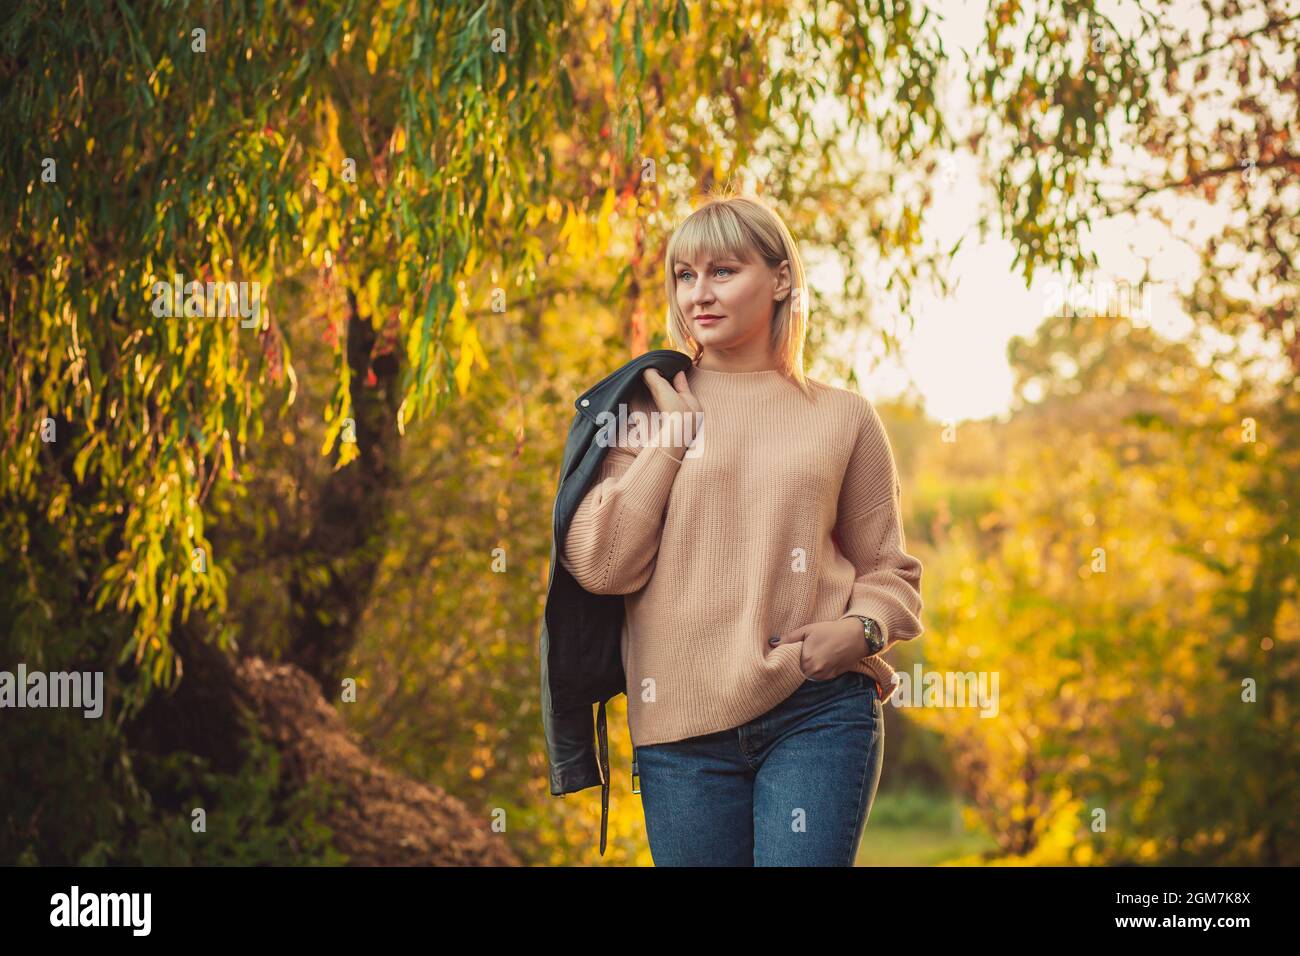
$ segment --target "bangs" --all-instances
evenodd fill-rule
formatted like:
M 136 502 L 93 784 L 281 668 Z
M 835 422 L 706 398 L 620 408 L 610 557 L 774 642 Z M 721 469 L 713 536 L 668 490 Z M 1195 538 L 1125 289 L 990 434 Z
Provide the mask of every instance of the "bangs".
M 685 221 L 674 239 L 673 248 L 668 251 L 674 276 L 678 265 L 697 261 L 702 265 L 708 262 L 729 258 L 752 262 L 759 257 L 753 238 L 745 231 L 742 221 L 722 203 L 715 203 L 699 210 Z

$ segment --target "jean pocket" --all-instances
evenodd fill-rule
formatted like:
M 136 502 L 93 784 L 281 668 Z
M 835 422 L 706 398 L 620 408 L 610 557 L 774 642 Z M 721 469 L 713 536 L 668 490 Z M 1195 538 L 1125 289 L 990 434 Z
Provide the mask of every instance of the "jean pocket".
M 861 688 L 868 696 L 872 713 L 877 720 L 883 719 L 883 703 L 880 689 L 875 679 L 867 675 L 860 674 L 861 680 Z
M 853 671 L 845 671 L 834 677 L 826 679 L 817 679 L 804 674 L 805 682 L 813 685 L 824 686 L 835 684 L 852 680 L 857 672 Z M 859 686 L 855 682 L 853 686 Z

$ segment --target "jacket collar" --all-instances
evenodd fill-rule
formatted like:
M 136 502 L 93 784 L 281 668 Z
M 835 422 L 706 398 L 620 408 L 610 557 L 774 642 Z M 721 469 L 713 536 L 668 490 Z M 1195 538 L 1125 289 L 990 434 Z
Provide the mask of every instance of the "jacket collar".
M 610 410 L 626 392 L 630 381 L 639 381 L 641 372 L 651 366 L 661 369 L 671 369 L 673 374 L 690 366 L 692 360 L 684 353 L 671 349 L 655 349 L 637 356 L 581 394 L 575 401 L 575 407 L 579 413 L 596 424 L 596 414 Z

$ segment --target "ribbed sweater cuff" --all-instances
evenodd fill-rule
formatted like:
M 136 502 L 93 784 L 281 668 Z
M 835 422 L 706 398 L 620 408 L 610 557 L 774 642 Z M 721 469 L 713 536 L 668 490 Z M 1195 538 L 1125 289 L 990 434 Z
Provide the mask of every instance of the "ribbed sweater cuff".
M 641 514 L 652 517 L 657 521 L 661 519 L 675 478 L 682 462 L 659 446 L 650 446 L 642 449 L 619 483 L 624 487 L 623 498 L 626 507 Z

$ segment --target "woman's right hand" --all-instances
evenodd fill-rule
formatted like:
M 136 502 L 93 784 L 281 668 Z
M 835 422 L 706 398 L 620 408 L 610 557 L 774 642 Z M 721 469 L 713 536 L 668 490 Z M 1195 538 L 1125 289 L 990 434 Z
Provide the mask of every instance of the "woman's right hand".
M 666 452 L 681 460 L 703 425 L 703 409 L 698 399 L 691 391 L 684 371 L 678 372 L 670 383 L 654 367 L 643 371 L 643 378 L 662 416 L 660 426 L 656 435 L 652 436 L 649 445 L 662 447 Z

